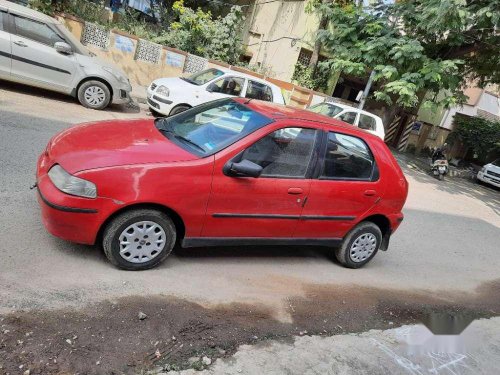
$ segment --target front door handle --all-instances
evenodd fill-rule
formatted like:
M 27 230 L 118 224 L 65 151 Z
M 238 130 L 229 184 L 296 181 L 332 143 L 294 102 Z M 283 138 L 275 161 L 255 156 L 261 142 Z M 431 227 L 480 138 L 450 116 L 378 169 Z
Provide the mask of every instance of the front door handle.
M 377 194 L 375 190 L 366 190 L 364 193 L 365 196 L 376 196 L 376 194 Z
M 301 188 L 289 188 L 288 190 L 288 194 L 297 195 L 301 194 L 303 193 L 303 189 Z
M 13 42 L 13 43 L 21 47 L 27 47 L 27 45 L 22 41 L 17 41 Z

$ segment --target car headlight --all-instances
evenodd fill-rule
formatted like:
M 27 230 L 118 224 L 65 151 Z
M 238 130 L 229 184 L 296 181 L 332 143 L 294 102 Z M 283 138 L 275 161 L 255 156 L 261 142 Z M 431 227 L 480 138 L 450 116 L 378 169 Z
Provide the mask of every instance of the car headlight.
M 486 172 L 486 168 L 484 167 L 482 167 L 480 171 L 480 172 L 484 174 Z
M 165 86 L 161 85 L 156 89 L 156 93 L 163 96 L 168 97 L 169 95 L 169 89 Z
M 129 82 L 128 78 L 124 76 L 124 75 L 112 68 L 108 67 L 103 67 L 103 71 L 104 70 L 112 75 L 120 82 L 125 84 L 129 83 Z
M 82 197 L 91 198 L 97 198 L 97 192 L 96 185 L 91 182 L 72 175 L 63 169 L 60 165 L 56 164 L 49 170 L 48 175 L 53 184 L 60 190 L 68 194 Z

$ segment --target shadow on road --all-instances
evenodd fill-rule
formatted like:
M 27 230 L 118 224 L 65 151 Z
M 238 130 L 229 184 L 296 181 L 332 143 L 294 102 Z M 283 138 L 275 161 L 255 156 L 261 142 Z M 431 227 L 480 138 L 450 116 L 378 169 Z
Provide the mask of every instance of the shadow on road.
M 494 187 L 483 185 L 469 181 L 463 178 L 447 178 L 443 181 L 439 181 L 429 174 L 424 171 L 410 167 L 406 164 L 400 163 L 403 169 L 405 174 L 409 175 L 419 182 L 432 185 L 437 190 L 445 192 L 454 195 L 465 195 L 471 198 L 477 199 L 485 203 L 489 207 L 494 210 L 496 214 L 500 215 L 500 197 L 499 190 Z M 456 204 L 460 204 L 458 200 Z
M 27 95 L 38 98 L 40 97 L 65 103 L 79 104 L 76 98 L 64 94 L 17 83 L 9 82 L 0 80 L 0 89 L 19 94 Z M 117 113 L 140 113 L 140 107 L 135 103 L 131 102 L 131 103 L 122 105 L 112 104 L 103 110 L 104 112 Z M 0 98 L 0 104 L 2 103 L 1 96 Z M 87 109 L 90 111 L 95 111 L 92 109 Z

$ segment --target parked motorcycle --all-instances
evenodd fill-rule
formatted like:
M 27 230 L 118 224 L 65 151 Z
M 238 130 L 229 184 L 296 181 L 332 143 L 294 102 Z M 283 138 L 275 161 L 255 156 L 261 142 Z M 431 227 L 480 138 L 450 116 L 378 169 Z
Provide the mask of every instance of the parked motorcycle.
M 449 169 L 449 165 L 447 160 L 445 156 L 441 156 L 437 158 L 433 158 L 431 164 L 431 171 L 439 180 L 443 180 L 445 175 L 448 174 Z

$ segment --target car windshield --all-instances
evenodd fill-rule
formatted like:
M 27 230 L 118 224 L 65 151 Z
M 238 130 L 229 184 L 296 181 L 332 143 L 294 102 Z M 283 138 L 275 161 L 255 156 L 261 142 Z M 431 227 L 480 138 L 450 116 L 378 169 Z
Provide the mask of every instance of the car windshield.
M 273 120 L 249 108 L 230 99 L 221 99 L 198 106 L 174 116 L 156 120 L 156 127 L 168 138 L 190 152 L 203 157 L 211 155 L 226 147 L 258 129 L 272 122 Z
M 495 160 L 490 164 L 493 164 L 495 166 L 500 167 L 500 158 L 499 158 Z
M 343 108 L 340 107 L 336 105 L 329 103 L 321 103 L 310 107 L 309 110 L 313 112 L 325 115 L 331 117 L 333 117 L 342 112 Z
M 223 75 L 225 73 L 222 71 L 217 69 L 211 68 L 194 74 L 188 77 L 181 78 L 184 80 L 192 84 L 199 85 L 197 86 L 202 85 L 213 80 L 214 79 Z

